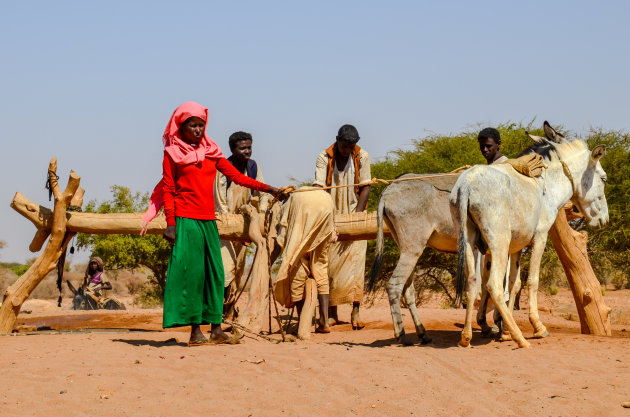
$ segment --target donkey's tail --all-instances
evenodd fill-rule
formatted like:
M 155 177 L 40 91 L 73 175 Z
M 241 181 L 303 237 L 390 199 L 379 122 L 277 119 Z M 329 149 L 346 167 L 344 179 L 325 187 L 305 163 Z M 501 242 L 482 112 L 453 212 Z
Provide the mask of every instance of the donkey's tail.
M 457 191 L 457 198 L 456 202 L 457 206 L 457 212 L 459 225 L 458 248 L 458 259 L 456 283 L 456 293 L 455 306 L 459 306 L 462 302 L 463 294 L 467 277 L 465 275 L 465 264 L 467 259 L 466 250 L 468 240 L 467 231 L 468 209 L 468 194 L 461 186 Z M 470 303 L 473 300 L 469 300 Z
M 370 292 L 374 290 L 376 283 L 377 277 L 381 268 L 383 259 L 384 233 L 383 227 L 384 199 L 382 195 L 378 203 L 377 213 L 377 235 L 375 257 L 374 263 L 371 272 L 367 287 L 368 291 Z

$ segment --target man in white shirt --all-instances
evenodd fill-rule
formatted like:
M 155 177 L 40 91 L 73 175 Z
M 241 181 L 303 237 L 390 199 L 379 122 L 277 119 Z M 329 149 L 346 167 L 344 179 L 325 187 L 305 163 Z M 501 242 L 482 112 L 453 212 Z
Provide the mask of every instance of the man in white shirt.
M 358 146 L 359 136 L 357 129 L 351 125 L 343 125 L 339 130 L 335 143 L 319 155 L 316 164 L 315 180 L 313 185 L 323 187 L 341 185 L 356 185 L 351 187 L 345 187 L 328 190 L 333 200 L 335 208 L 335 213 L 347 214 L 365 211 L 369 197 L 371 176 L 369 154 Z M 329 257 L 330 299 L 329 321 L 332 326 L 338 323 L 337 306 L 343 304 L 352 303 L 351 322 L 353 329 L 360 329 L 364 327 L 359 314 L 363 295 L 367 241 L 337 242 L 331 245 Z

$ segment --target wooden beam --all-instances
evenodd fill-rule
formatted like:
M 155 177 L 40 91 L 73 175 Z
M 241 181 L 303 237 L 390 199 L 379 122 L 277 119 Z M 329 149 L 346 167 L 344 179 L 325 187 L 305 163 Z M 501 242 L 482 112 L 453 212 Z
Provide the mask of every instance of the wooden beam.
M 141 228 L 142 213 L 113 213 L 103 214 L 66 211 L 66 227 L 68 231 L 77 233 L 100 234 L 138 234 Z M 29 248 L 33 251 L 39 250 L 47 237 L 52 225 L 53 213 L 50 209 L 33 202 L 17 191 L 11 203 L 12 208 L 32 222 L 36 227 L 38 231 Z M 338 241 L 375 239 L 377 230 L 376 213 L 363 212 L 350 214 L 335 214 L 335 224 L 338 234 Z M 243 214 L 227 214 L 217 216 L 217 225 L 219 233 L 222 239 L 236 241 L 249 241 L 248 222 Z M 166 227 L 165 215 L 159 214 L 149 225 L 147 234 L 162 234 Z M 264 233 L 264 214 L 258 214 L 261 233 Z M 385 233 L 389 236 L 389 231 L 384 223 Z

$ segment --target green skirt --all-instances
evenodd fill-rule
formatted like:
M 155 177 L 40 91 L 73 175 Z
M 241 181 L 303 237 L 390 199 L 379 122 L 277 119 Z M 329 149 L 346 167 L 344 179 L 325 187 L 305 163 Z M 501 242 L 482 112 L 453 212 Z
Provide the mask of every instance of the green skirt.
M 200 220 L 176 217 L 176 237 L 168 265 L 164 298 L 163 324 L 164 328 L 183 326 L 194 324 L 218 324 L 222 322 L 223 301 L 224 293 L 224 273 L 221 256 L 219 236 L 215 220 Z

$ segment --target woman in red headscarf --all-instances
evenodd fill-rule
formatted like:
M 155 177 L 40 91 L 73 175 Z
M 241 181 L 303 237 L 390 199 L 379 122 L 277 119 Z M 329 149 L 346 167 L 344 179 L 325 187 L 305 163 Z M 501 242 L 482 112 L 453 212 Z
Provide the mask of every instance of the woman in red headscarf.
M 248 188 L 277 195 L 281 193 L 275 188 L 252 179 L 241 173 L 224 157 L 219 147 L 206 135 L 206 125 L 208 118 L 208 109 L 194 102 L 186 102 L 176 109 L 168 123 L 164 135 L 163 177 L 152 194 L 150 209 L 145 213 L 143 232 L 163 203 L 167 224 L 163 237 L 174 243 L 169 261 L 164 299 L 163 328 L 191 325 L 190 346 L 212 343 L 226 343 L 235 342 L 221 330 L 224 290 L 224 274 L 220 249 L 219 237 L 215 221 L 213 188 L 217 170 L 234 182 Z M 199 325 L 211 324 L 210 341 L 203 336 Z

